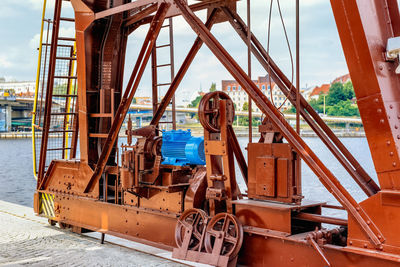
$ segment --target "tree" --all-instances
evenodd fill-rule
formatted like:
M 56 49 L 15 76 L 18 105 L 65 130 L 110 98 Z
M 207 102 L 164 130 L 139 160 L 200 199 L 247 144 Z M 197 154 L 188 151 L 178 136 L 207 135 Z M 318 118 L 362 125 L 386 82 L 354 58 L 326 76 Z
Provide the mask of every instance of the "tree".
M 216 83 L 212 83 L 210 88 L 209 91 L 210 92 L 215 92 L 216 90 Z
M 242 111 L 248 111 L 249 110 L 249 106 L 248 102 L 244 102 L 242 107 Z
M 134 97 L 132 101 L 132 104 L 136 104 L 137 102 L 136 98 Z
M 200 95 L 198 96 L 187 106 L 193 108 L 197 108 L 199 104 L 199 103 L 201 100 L 202 96 Z
M 348 81 L 348 82 L 344 84 L 344 89 L 343 87 L 344 94 L 346 98 L 351 100 L 352 99 L 354 98 L 355 94 L 352 82 L 350 81 Z
M 332 84 L 329 90 L 329 92 L 326 100 L 326 104 L 332 106 L 340 102 L 341 101 L 347 100 L 347 98 L 344 92 L 344 87 L 342 83 L 336 83 Z

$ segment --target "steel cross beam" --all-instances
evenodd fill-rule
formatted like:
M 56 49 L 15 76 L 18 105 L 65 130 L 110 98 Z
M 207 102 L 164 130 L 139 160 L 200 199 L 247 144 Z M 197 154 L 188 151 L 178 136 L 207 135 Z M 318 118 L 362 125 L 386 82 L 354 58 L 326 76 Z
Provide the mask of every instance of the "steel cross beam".
M 373 179 L 372 179 L 348 150 L 310 105 L 307 102 L 301 94 L 300 97 L 300 113 L 305 120 L 337 159 L 366 194 L 367 196 L 371 196 L 377 193 L 380 189 Z M 270 57 L 256 37 L 251 32 L 251 37 L 252 41 L 251 50 L 254 55 L 266 71 L 270 70 L 270 74 L 273 79 L 281 90 L 291 102 L 294 106 L 296 103 L 296 88 L 284 74 Z M 233 27 L 237 32 L 244 42 L 247 41 L 248 28 L 238 14 L 231 10 L 225 7 L 221 7 Z
M 251 97 L 257 105 L 271 120 L 275 125 L 279 129 L 286 139 L 302 157 L 307 164 L 319 178 L 321 182 L 346 209 L 355 219 L 361 228 L 376 248 L 382 248 L 382 243 L 385 239 L 380 231 L 372 221 L 364 210 L 341 184 L 338 180 L 321 161 L 317 156 L 285 119 L 282 115 L 276 108 L 260 90 L 257 86 L 216 39 L 197 16 L 192 12 L 184 0 L 175 0 L 174 2 L 181 11 L 184 18 L 192 28 L 242 87 Z
M 381 188 L 385 190 L 400 190 L 400 147 L 399 123 L 400 115 L 400 83 L 399 76 L 395 71 L 399 60 L 390 62 L 386 58 L 386 47 L 389 38 L 400 36 L 400 15 L 397 0 L 360 0 L 334 1 L 330 0 L 343 50 L 354 87 L 357 103 L 364 126 L 370 150 Z
M 169 88 L 157 109 L 151 121 L 150 125 L 157 125 L 173 97 L 176 91 L 187 71 L 201 47 L 203 44 L 203 42 L 198 36 L 182 64 L 178 72 L 174 78 Z M 215 22 L 216 16 L 218 9 L 213 9 L 205 25 L 207 29 L 211 29 L 211 28 Z
M 113 122 L 109 132 L 93 174 L 88 183 L 84 192 L 87 193 L 93 190 L 94 186 L 101 176 L 104 170 L 107 161 L 109 157 L 114 144 L 118 136 L 120 129 L 128 111 L 134 95 L 137 89 L 150 56 L 156 40 L 166 16 L 168 10 L 171 4 L 169 3 L 161 3 L 157 12 L 154 17 L 150 26 L 137 60 L 124 94 L 117 111 Z

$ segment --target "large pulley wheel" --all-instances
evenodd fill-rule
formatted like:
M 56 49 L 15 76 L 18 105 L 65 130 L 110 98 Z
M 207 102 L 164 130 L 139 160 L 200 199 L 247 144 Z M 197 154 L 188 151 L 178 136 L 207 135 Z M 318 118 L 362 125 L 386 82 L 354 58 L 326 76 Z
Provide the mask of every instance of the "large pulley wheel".
M 216 92 L 211 92 L 204 95 L 199 104 L 199 118 L 200 122 L 205 129 L 211 132 L 215 133 L 220 132 L 221 127 L 220 122 L 220 100 L 227 100 L 226 111 L 226 117 L 228 125 L 232 125 L 234 118 L 234 105 L 230 97 L 226 93 L 219 91 L 214 91 Z
M 184 212 L 180 217 L 177 222 L 175 230 L 175 240 L 178 247 L 181 248 L 184 242 L 186 235 L 190 234 L 190 239 L 187 250 L 198 250 L 199 246 L 201 245 L 203 233 L 205 229 L 205 225 L 207 224 L 208 218 L 207 214 L 203 210 L 197 209 L 189 209 Z
M 231 260 L 237 256 L 239 252 L 243 242 L 243 228 L 240 222 L 234 215 L 227 213 L 219 213 L 212 218 L 209 222 L 206 229 L 205 238 L 205 248 L 208 253 L 212 253 L 216 246 L 221 246 L 219 254 L 223 256 L 227 256 Z

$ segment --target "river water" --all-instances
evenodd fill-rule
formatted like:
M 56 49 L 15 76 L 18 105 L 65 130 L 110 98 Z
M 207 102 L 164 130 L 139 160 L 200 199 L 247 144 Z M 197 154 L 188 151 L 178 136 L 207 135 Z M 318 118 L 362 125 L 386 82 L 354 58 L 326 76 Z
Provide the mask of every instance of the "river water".
M 33 206 L 33 194 L 36 186 L 36 182 L 33 176 L 32 169 L 32 148 L 30 139 L 16 139 L 12 140 L 6 139 L 0 139 L 0 200 L 7 201 L 27 206 Z M 331 154 L 319 139 L 310 137 L 312 138 L 303 138 L 307 143 L 353 196 L 357 201 L 361 201 L 366 198 L 365 194 L 361 191 L 357 185 Z M 302 162 L 302 182 L 303 194 L 306 199 L 321 201 L 326 201 L 331 204 L 338 204 L 334 198 L 319 181 L 312 171 Z M 376 180 L 376 173 L 371 158 L 366 138 L 342 138 L 341 140 L 352 153 L 369 174 Z M 239 138 L 239 142 L 246 156 L 246 150 L 243 149 L 247 144 L 248 138 Z M 245 188 L 239 169 L 237 168 L 238 182 L 241 189 Z M 341 216 L 345 214 L 339 211 L 331 211 L 327 214 Z

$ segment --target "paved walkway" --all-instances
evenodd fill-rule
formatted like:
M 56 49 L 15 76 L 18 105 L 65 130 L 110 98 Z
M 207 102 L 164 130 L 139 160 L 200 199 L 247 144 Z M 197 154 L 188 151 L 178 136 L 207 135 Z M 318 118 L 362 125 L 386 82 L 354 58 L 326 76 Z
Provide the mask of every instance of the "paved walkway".
M 166 251 L 153 248 L 128 241 L 120 241 L 125 243 L 121 245 L 117 245 L 112 243 L 118 243 L 118 239 L 107 236 L 105 244 L 101 245 L 95 232 L 89 235 L 79 235 L 66 230 L 59 229 L 58 227 L 52 227 L 47 223 L 47 219 L 38 217 L 33 214 L 33 209 L 26 207 L 2 201 L 0 201 L 0 266 L 22 266 L 26 265 L 33 266 L 184 266 L 184 265 L 167 259 L 171 253 Z M 144 253 L 137 250 L 138 249 L 149 253 Z

